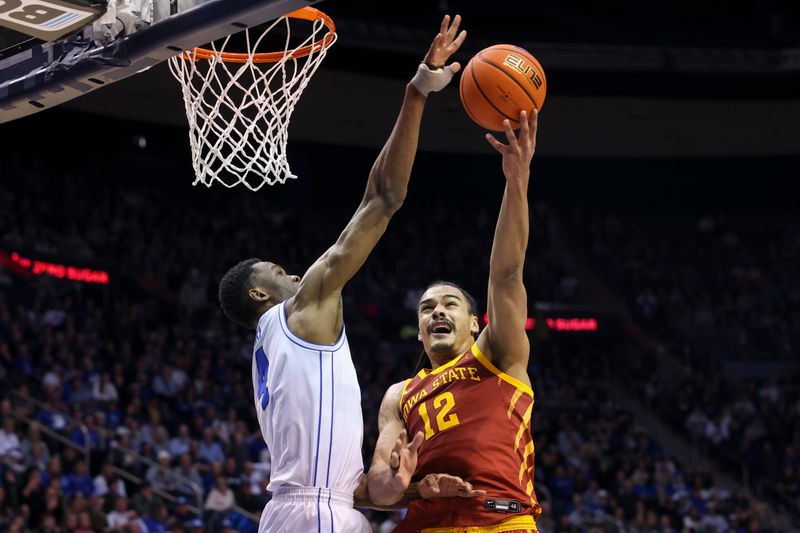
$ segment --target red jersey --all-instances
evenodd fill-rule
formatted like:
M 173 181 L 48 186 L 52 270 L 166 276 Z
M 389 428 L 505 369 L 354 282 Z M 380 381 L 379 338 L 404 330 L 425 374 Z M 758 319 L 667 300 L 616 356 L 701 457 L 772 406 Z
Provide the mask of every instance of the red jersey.
M 435 370 L 424 370 L 407 381 L 400 400 L 400 408 L 410 438 L 421 430 L 426 436 L 419 450 L 417 469 L 412 481 L 417 481 L 430 473 L 445 473 L 458 476 L 488 493 L 484 498 L 447 498 L 411 500 L 407 515 L 395 532 L 417 532 L 424 528 L 491 525 L 515 515 L 531 515 L 535 520 L 541 512 L 533 487 L 534 465 L 534 447 L 530 430 L 533 396 L 531 387 L 497 369 L 478 348 L 476 343 L 467 352 Z

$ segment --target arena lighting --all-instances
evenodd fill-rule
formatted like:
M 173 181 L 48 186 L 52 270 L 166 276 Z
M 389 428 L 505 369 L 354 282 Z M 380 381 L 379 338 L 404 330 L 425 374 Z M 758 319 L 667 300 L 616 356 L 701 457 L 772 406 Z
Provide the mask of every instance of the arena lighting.
M 110 277 L 108 271 L 97 270 L 59 263 L 56 263 L 25 257 L 16 252 L 12 252 L 9 256 L 11 262 L 20 268 L 34 275 L 41 276 L 47 276 L 79 282 L 106 285 L 110 283 Z
M 545 320 L 549 328 L 555 331 L 566 332 L 591 332 L 598 331 L 598 322 L 596 318 L 554 318 L 548 317 Z M 525 330 L 533 330 L 535 323 L 535 319 L 531 317 L 526 318 Z M 488 313 L 484 315 L 484 324 L 488 324 Z

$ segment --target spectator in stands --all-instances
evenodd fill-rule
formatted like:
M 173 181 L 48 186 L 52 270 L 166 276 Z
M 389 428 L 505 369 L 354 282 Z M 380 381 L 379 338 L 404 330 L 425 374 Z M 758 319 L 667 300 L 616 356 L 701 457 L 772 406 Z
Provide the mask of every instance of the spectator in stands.
M 93 526 L 90 513 L 86 511 L 82 511 L 78 516 L 78 521 L 77 528 L 73 530 L 76 533 L 97 533 L 93 530 Z
M 16 462 L 22 459 L 22 451 L 20 441 L 17 434 L 14 419 L 7 417 L 3 419 L 2 429 L 0 429 L 0 460 Z
M 183 309 L 191 316 L 207 304 L 208 282 L 201 274 L 197 268 L 191 268 L 180 289 L 179 300 Z
M 190 454 L 185 454 L 180 457 L 178 466 L 174 470 L 176 482 L 175 491 L 187 497 L 191 498 L 195 498 L 195 489 L 199 489 L 202 493 L 203 482 L 199 473 L 192 463 Z
M 187 521 L 186 526 L 190 533 L 203 533 L 204 524 L 202 520 L 197 518 Z
M 163 501 L 160 496 L 155 494 L 152 486 L 149 482 L 145 481 L 140 485 L 138 493 L 131 499 L 131 506 L 141 517 L 151 517 L 156 516 L 158 512 L 158 508 L 163 506 Z
M 88 511 L 91 519 L 92 527 L 95 531 L 104 531 L 107 526 L 108 521 L 104 509 L 105 499 L 99 496 L 93 496 L 89 502 L 89 507 Z
M 205 461 L 210 464 L 217 463 L 221 463 L 225 460 L 225 456 L 219 443 L 215 440 L 213 431 L 210 427 L 203 430 L 203 438 L 200 443 L 198 451 L 198 458 Z
M 103 464 L 101 471 L 93 480 L 93 495 L 104 497 L 109 493 L 109 486 L 114 476 L 113 469 L 113 465 L 107 462 Z
M 708 506 L 707 512 L 700 522 L 701 527 L 704 531 L 718 533 L 722 533 L 726 532 L 728 528 L 728 524 L 724 516 L 720 513 L 716 502 L 710 502 Z
M 42 440 L 40 426 L 38 423 L 33 422 L 28 427 L 28 431 L 26 436 L 21 443 L 21 447 L 26 465 L 37 465 L 39 469 L 44 469 L 50 457 L 50 453 L 47 444 Z
M 175 396 L 179 392 L 172 378 L 172 369 L 168 366 L 163 366 L 159 374 L 153 378 L 153 389 L 156 394 L 164 398 L 169 399 Z
M 75 426 L 70 435 L 70 440 L 81 447 L 89 447 L 92 451 L 101 448 L 102 444 L 99 433 L 95 424 L 95 419 L 93 415 L 86 415 L 83 419 L 83 424 L 79 417 L 76 421 Z
M 171 472 L 170 466 L 171 460 L 170 454 L 166 450 L 162 450 L 157 454 L 158 463 L 149 467 L 146 474 L 146 481 L 153 487 L 163 491 L 171 491 L 175 489 L 175 479 Z
M 135 511 L 131 511 L 128 506 L 128 500 L 124 497 L 119 497 L 114 502 L 114 508 L 107 516 L 107 526 L 113 531 L 123 531 L 124 527 L 134 520 L 135 516 Z
M 189 502 L 190 500 L 183 496 L 178 496 L 175 501 L 174 518 L 173 524 L 179 524 L 184 525 L 197 517 L 195 512 L 190 509 Z M 201 502 L 195 502 L 198 507 L 203 503 Z
M 103 372 L 98 380 L 95 380 L 93 385 L 92 394 L 95 401 L 102 402 L 116 402 L 118 399 L 118 392 L 115 385 L 111 380 L 111 375 L 107 372 Z
M 61 485 L 65 496 L 69 498 L 73 498 L 79 493 L 86 498 L 92 496 L 94 489 L 94 484 L 92 479 L 88 473 L 87 466 L 84 461 L 78 461 L 75 465 L 72 473 L 63 477 Z
M 269 495 L 266 488 L 269 483 L 269 477 L 263 468 L 255 468 L 252 462 L 245 462 L 242 475 L 244 482 L 242 489 L 242 505 L 249 510 L 255 510 L 262 509 L 269 500 Z
M 148 533 L 168 533 L 170 530 L 169 526 L 170 520 L 167 506 L 162 502 L 153 507 L 150 513 L 146 515 L 143 521 L 146 527 Z
M 220 476 L 215 477 L 214 486 L 207 496 L 204 507 L 207 510 L 222 513 L 231 509 L 235 503 L 235 497 L 233 492 L 228 485 L 224 477 Z
M 65 400 L 69 405 L 80 406 L 92 399 L 92 391 L 85 386 L 81 378 L 77 376 L 71 380 L 69 385 L 64 392 Z
M 180 457 L 190 451 L 191 447 L 191 440 L 189 432 L 189 428 L 187 424 L 181 424 L 178 430 L 178 434 L 170 440 L 169 447 L 169 452 L 175 457 Z
M 171 454 L 170 447 L 169 435 L 166 429 L 162 424 L 156 427 L 153 437 L 152 442 L 153 451 L 157 454 L 156 455 L 162 451 L 164 451 Z

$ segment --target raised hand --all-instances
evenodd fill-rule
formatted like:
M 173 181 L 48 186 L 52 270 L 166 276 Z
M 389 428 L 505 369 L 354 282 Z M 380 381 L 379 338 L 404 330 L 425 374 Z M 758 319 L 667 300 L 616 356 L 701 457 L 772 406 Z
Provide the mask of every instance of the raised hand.
M 452 19 L 452 23 L 449 15 L 445 15 L 442 21 L 439 32 L 434 39 L 424 59 L 424 63 L 431 69 L 436 69 L 444 67 L 449 58 L 459 49 L 466 37 L 466 31 L 462 31 L 458 33 L 459 26 L 461 22 L 461 18 L 458 14 Z M 457 62 L 450 65 L 451 73 L 457 73 L 461 67 Z
M 507 179 L 528 179 L 531 161 L 536 147 L 536 137 L 538 126 L 538 110 L 534 107 L 529 116 L 524 110 L 520 112 L 519 122 L 520 122 L 519 135 L 515 134 L 508 119 L 503 121 L 504 131 L 508 144 L 504 144 L 499 141 L 491 134 L 487 133 L 486 138 L 490 145 L 498 151 L 503 157 L 503 171 Z
M 468 498 L 485 496 L 486 492 L 483 490 L 477 490 L 468 482 L 463 481 L 460 477 L 446 474 L 428 474 L 418 483 L 417 488 L 421 497 L 425 499 L 452 497 L 457 497 Z
M 424 440 L 424 435 L 421 431 L 417 433 L 412 441 L 405 445 L 407 433 L 404 429 L 398 437 L 391 453 L 389 464 L 392 473 L 391 482 L 395 490 L 404 491 L 409 485 L 417 465 L 417 453 L 419 448 Z

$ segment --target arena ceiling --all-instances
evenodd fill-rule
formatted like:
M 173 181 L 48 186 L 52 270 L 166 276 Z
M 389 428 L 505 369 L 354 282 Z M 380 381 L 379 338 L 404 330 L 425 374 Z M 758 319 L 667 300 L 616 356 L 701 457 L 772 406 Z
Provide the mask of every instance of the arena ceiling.
M 548 75 L 548 99 L 543 114 L 542 153 L 556 156 L 635 157 L 774 155 L 800 155 L 800 3 L 766 0 L 759 2 L 620 1 L 614 2 L 543 0 L 507 3 L 443 0 L 409 0 L 399 3 L 329 0 L 318 5 L 336 20 L 340 38 L 298 105 L 290 132 L 294 139 L 375 147 L 386 137 L 399 102 L 403 81 L 410 77 L 443 13 L 461 13 L 470 35 L 458 59 L 464 62 L 481 48 L 501 41 L 525 46 L 540 59 Z M 163 65 L 67 104 L 68 109 L 179 126 L 186 124 L 178 89 L 167 69 Z M 433 99 L 426 117 L 423 149 L 469 153 L 485 150 L 481 134 L 461 111 L 457 91 L 451 90 Z

